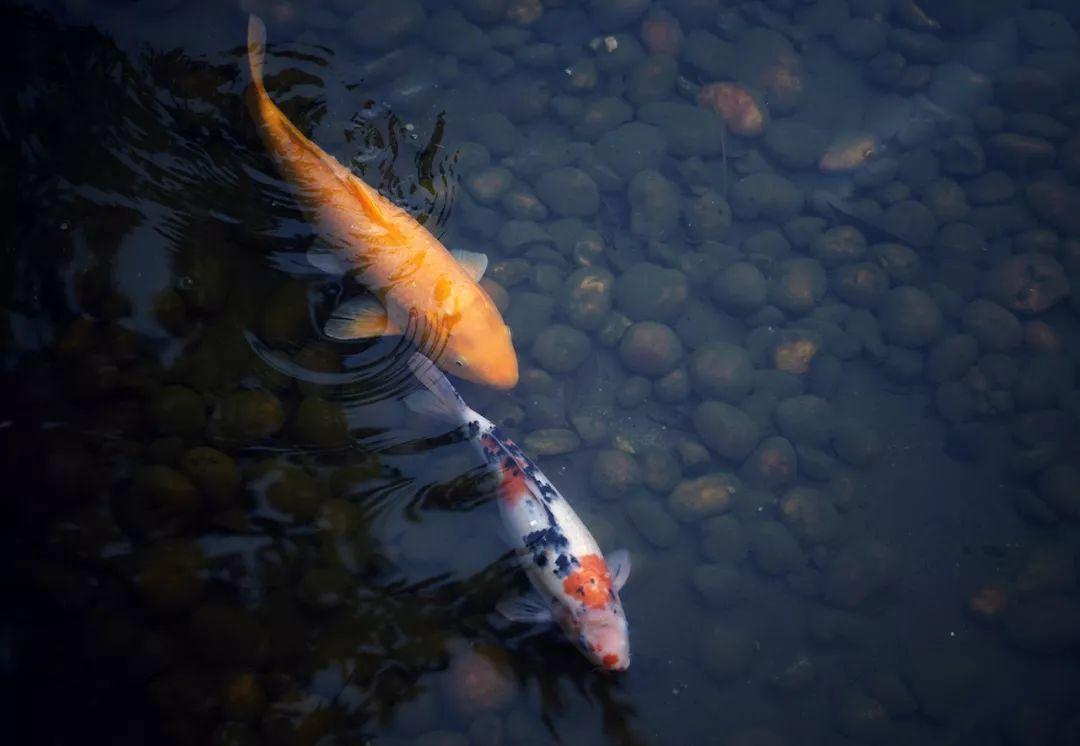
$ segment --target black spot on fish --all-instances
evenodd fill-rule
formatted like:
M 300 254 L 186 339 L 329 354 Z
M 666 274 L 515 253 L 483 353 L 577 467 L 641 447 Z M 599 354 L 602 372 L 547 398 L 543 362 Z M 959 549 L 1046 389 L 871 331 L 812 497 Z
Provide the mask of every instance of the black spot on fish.
M 565 577 L 571 572 L 573 568 L 579 564 L 576 558 L 565 554 L 560 554 L 555 561 L 555 574 L 559 577 Z
M 468 430 L 469 438 L 475 438 L 478 434 L 480 430 L 480 424 L 476 421 L 470 421 L 468 424 Z
M 558 551 L 560 551 L 568 547 L 568 540 L 558 527 L 554 526 L 548 528 L 532 532 L 526 535 L 524 539 L 525 546 L 532 550 L 549 548 Z

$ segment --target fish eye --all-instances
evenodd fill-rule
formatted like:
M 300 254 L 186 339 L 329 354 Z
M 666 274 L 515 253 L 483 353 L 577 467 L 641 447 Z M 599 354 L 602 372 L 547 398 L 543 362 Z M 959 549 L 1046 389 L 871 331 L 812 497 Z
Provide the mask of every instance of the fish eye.
M 465 362 L 461 359 L 456 359 L 454 364 L 460 368 L 466 367 L 465 366 Z

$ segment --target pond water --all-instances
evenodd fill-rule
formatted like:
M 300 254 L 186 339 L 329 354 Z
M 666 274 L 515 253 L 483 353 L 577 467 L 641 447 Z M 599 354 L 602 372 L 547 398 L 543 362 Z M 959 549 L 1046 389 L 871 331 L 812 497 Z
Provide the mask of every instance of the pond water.
M 1080 277 L 1080 6 L 1068 0 L 765 0 L 243 0 L 236 2 L 68 0 L 5 7 L 4 93 L 0 98 L 4 219 L 2 445 L 7 513 L 4 557 L 12 595 L 4 621 L 3 666 L 21 742 L 236 744 L 819 744 L 849 743 L 1080 744 L 1080 488 L 1077 281 Z M 605 552 L 628 548 L 634 568 L 623 592 L 634 662 L 624 674 L 598 671 L 555 629 L 510 623 L 494 607 L 529 586 L 500 532 L 497 479 L 459 431 L 406 410 L 408 338 L 337 342 L 321 332 L 333 306 L 364 291 L 355 274 L 324 274 L 308 257 L 326 246 L 260 139 L 245 99 L 247 13 L 266 21 L 268 94 L 301 132 L 455 248 L 488 254 L 485 288 L 511 329 L 521 377 L 509 392 L 460 381 L 461 396 L 523 446 L 576 509 Z

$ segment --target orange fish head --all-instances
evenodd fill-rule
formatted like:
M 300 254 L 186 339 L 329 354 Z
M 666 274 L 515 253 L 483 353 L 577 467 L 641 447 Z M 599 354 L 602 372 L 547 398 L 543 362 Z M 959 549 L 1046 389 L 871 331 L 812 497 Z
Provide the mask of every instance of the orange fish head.
M 452 329 L 445 349 L 439 360 L 440 367 L 449 373 L 479 384 L 502 390 L 513 388 L 517 384 L 519 376 L 517 355 L 512 342 L 510 331 L 493 305 L 485 296 L 486 303 L 478 303 L 457 322 Z
M 590 661 L 605 670 L 615 672 L 625 671 L 630 665 L 630 652 L 628 626 L 620 605 L 616 600 L 600 609 L 588 609 L 581 614 L 578 620 L 579 638 L 579 646 Z

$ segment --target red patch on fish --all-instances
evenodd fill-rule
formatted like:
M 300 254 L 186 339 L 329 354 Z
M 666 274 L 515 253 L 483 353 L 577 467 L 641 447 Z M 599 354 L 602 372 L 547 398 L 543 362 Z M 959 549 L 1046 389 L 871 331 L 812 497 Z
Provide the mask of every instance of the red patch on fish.
M 564 591 L 569 595 L 577 597 L 589 608 L 603 608 L 608 602 L 611 595 L 612 580 L 605 562 L 599 555 L 591 554 L 580 557 L 580 566 L 565 579 L 563 583 Z
M 618 656 L 613 653 L 604 654 L 601 660 L 603 666 L 607 668 L 614 668 L 618 664 L 619 660 Z
M 499 491 L 500 497 L 510 505 L 514 505 L 522 499 L 528 492 L 524 474 L 519 466 L 510 459 L 506 459 L 501 463 L 500 472 L 500 484 Z

